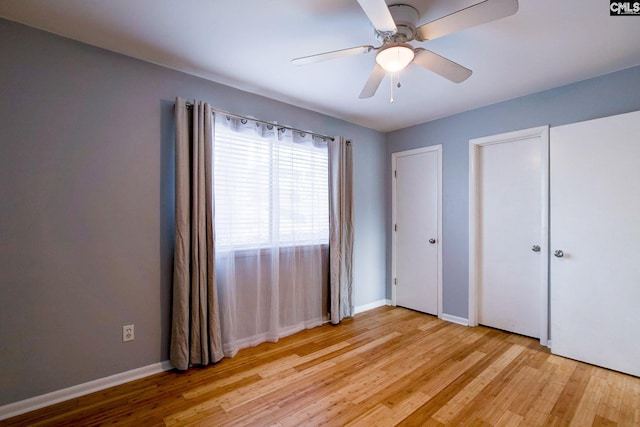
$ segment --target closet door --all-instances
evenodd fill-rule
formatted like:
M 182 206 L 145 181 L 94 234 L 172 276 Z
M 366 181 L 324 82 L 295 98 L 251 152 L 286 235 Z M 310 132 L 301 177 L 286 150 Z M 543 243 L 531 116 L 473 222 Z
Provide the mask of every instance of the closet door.
M 634 375 L 640 376 L 640 340 L 637 335 L 640 324 L 640 112 L 626 114 L 552 128 L 551 133 L 551 236 L 550 240 L 551 316 L 551 348 L 553 353 Z
M 475 176 L 475 210 L 473 219 L 475 236 L 475 275 L 477 291 L 477 322 L 484 325 L 546 340 L 547 256 L 546 231 L 548 172 L 548 127 L 541 127 L 483 138 L 471 141 L 471 156 L 476 161 L 472 172 Z

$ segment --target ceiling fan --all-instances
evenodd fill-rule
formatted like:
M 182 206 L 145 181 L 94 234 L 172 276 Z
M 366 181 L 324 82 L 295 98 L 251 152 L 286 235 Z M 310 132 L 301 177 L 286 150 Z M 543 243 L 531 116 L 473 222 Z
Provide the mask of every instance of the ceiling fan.
M 376 64 L 359 96 L 361 99 L 373 97 L 387 72 L 399 72 L 412 62 L 455 83 L 459 83 L 465 80 L 472 74 L 471 70 L 424 48 L 414 47 L 408 42 L 415 41 L 421 42 L 431 40 L 462 30 L 515 14 L 518 9 L 518 0 L 485 0 L 425 24 L 416 26 L 420 14 L 414 7 L 404 4 L 387 5 L 384 0 L 357 0 L 375 29 L 376 36 L 381 45 L 377 47 L 369 45 L 337 50 L 293 59 L 292 62 L 297 65 L 303 65 L 341 57 L 356 55 L 376 51 Z

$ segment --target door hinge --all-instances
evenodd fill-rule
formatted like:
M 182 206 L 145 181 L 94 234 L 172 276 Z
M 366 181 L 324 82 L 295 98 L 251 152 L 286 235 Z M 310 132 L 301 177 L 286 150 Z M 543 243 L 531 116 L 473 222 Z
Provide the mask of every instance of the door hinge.
M 394 170 L 394 177 L 397 178 L 397 170 Z
M 394 285 L 398 286 L 397 285 L 397 278 L 394 278 Z
M 394 224 L 394 231 L 398 232 L 397 231 L 398 227 L 397 228 L 397 224 Z

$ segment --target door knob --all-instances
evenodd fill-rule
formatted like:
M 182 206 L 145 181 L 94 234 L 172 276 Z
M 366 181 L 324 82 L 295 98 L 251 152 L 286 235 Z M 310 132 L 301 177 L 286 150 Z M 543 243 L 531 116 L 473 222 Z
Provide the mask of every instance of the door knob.
M 540 252 L 541 249 L 539 245 L 533 245 L 531 249 L 532 249 L 533 252 Z
M 554 252 L 554 256 L 556 256 L 558 258 L 562 258 L 564 256 L 564 252 L 561 250 L 555 250 Z
M 436 239 L 432 238 L 430 240 L 429 238 L 429 242 L 430 244 L 434 244 L 436 243 Z

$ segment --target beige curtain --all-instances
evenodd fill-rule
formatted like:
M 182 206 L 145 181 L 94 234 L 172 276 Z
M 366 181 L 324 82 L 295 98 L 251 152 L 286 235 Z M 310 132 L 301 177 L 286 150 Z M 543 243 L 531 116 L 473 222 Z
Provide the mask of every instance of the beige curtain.
M 347 141 L 342 138 L 337 138 L 329 143 L 329 168 L 330 232 L 329 250 L 330 264 L 330 315 L 331 323 L 338 324 L 343 318 L 353 316 L 353 287 L 352 270 L 353 248 L 353 166 L 351 141 Z
M 191 109 L 187 108 L 186 99 L 177 98 L 175 108 L 176 129 L 175 144 L 175 235 L 171 342 L 170 347 L 170 363 L 179 370 L 186 370 L 191 365 L 205 365 L 218 361 L 223 357 L 221 337 L 220 319 L 216 286 L 214 257 L 213 228 L 212 148 L 213 144 L 212 112 L 209 104 L 195 101 Z

